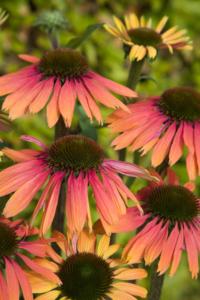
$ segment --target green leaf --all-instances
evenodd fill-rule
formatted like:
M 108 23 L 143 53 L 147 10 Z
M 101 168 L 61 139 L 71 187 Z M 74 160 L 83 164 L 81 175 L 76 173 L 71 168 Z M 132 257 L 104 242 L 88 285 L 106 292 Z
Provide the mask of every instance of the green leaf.
M 104 23 L 96 23 L 98 24 L 93 24 L 88 26 L 82 34 L 76 37 L 71 39 L 67 44 L 66 47 L 70 48 L 74 48 L 74 49 L 78 47 L 84 42 L 88 39 L 90 38 L 90 37 L 93 33 L 95 31 L 100 28 L 102 28 L 103 24 Z
M 157 86 L 158 84 L 158 82 L 152 77 L 147 75 L 143 75 L 141 76 L 140 77 L 140 82 L 153 81 Z

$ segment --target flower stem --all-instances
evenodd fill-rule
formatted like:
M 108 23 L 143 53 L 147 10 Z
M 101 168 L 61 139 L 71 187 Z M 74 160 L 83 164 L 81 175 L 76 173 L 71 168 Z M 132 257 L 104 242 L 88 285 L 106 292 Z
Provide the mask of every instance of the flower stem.
M 131 67 L 130 65 L 129 73 L 127 81 L 127 86 L 132 89 L 135 89 L 137 84 L 139 81 L 142 69 L 142 68 L 144 64 L 145 59 L 138 61 L 135 60 L 131 62 Z M 121 149 L 123 150 L 119 150 L 118 155 L 119 160 L 124 161 L 126 160 L 126 149 Z M 134 100 L 132 98 L 131 103 L 132 103 L 136 100 Z
M 127 82 L 127 86 L 130 88 L 135 89 L 139 81 L 142 69 L 142 68 L 144 64 L 145 59 L 138 61 L 135 60 L 131 62 L 131 66 L 130 66 L 128 78 Z
M 157 261 L 153 263 L 151 267 L 150 280 L 150 286 L 148 295 L 147 300 L 160 300 L 162 289 L 164 281 L 164 275 L 160 275 L 160 277 L 157 272 Z
M 65 213 L 65 201 L 66 195 L 65 184 L 62 184 L 61 188 L 60 193 L 58 204 L 56 212 L 52 226 L 53 229 L 56 230 L 63 232 L 64 227 Z M 55 127 L 55 138 L 53 139 L 57 140 L 59 138 L 70 134 L 70 129 L 66 127 L 62 118 L 61 116 Z

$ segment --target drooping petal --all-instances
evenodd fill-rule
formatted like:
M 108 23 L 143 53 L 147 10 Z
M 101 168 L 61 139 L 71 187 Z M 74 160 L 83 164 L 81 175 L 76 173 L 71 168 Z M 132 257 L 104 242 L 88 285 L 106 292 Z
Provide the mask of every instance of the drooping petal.
M 31 287 L 29 282 L 25 274 L 25 273 L 17 263 L 13 260 L 11 262 L 17 278 L 19 283 L 21 287 L 24 298 L 24 300 L 33 300 L 33 297 Z
M 86 175 L 84 178 L 84 173 L 80 172 L 78 177 L 77 178 L 71 173 L 68 179 L 67 188 L 66 203 L 67 225 L 70 231 L 71 232 L 75 231 L 79 232 L 82 230 L 85 223 L 87 214 L 88 192 L 88 180 Z
M 42 233 L 45 234 L 51 225 L 55 214 L 58 203 L 60 191 L 61 186 L 64 175 L 61 171 L 61 173 L 56 174 L 57 176 L 55 185 L 52 190 L 51 194 L 46 206 L 44 214 L 42 219 L 41 230 Z
M 62 88 L 60 92 L 59 100 L 58 105 L 59 103 L 59 110 L 64 119 L 69 127 L 71 126 L 73 115 L 75 107 L 76 99 L 76 90 L 75 90 L 73 81 L 66 81 Z
M 171 124 L 167 130 L 163 135 L 159 141 L 158 141 L 153 150 L 152 157 L 152 165 L 155 167 L 162 163 L 168 153 L 169 149 L 170 149 L 171 143 L 175 133 L 176 127 L 176 126 L 175 122 Z
M 58 276 L 48 269 L 40 265 L 39 265 L 31 259 L 24 255 L 20 253 L 17 254 L 31 270 L 37 273 L 41 276 L 42 276 L 51 281 L 54 283 L 59 285 L 61 282 Z
M 61 87 L 60 80 L 57 80 L 54 86 L 54 90 L 51 98 L 47 106 L 47 112 L 46 110 L 48 126 L 51 128 L 52 127 L 56 124 L 59 118 L 59 113 L 58 102 L 59 96 L 61 89 Z
M 46 80 L 42 90 L 41 91 L 31 104 L 29 106 L 29 112 L 32 113 L 38 113 L 46 104 L 50 98 L 51 94 L 53 90 L 54 82 L 54 78 L 51 78 Z
M 27 182 L 18 189 L 11 197 L 6 204 L 6 205 L 3 212 L 6 217 L 10 217 L 15 215 L 17 214 L 27 207 L 34 196 L 41 187 L 46 180 L 48 176 L 48 170 L 44 172 L 39 174 L 29 181 Z
M 102 76 L 94 72 L 89 71 L 91 72 L 90 73 L 91 77 L 101 84 L 103 84 L 104 87 L 107 88 L 112 91 L 120 95 L 130 97 L 137 97 L 137 93 L 129 88 L 113 81 Z
M 12 265 L 8 258 L 5 258 L 6 270 L 6 274 L 7 286 L 9 298 L 7 299 L 19 300 L 19 292 L 20 294 L 19 287 L 19 283 Z

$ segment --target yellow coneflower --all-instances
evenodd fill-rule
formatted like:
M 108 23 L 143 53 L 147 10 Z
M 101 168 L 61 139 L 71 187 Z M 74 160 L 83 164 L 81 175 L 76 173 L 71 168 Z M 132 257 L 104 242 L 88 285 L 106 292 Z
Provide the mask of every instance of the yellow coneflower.
M 144 279 L 147 275 L 146 270 L 139 268 L 132 268 L 119 260 L 109 258 L 120 248 L 118 244 L 110 245 L 110 237 L 103 235 L 97 244 L 96 236 L 85 231 L 80 234 L 79 238 L 73 241 L 72 246 L 67 242 L 61 233 L 57 233 L 55 237 L 64 254 L 64 259 L 51 249 L 52 258 L 54 257 L 55 262 L 51 262 L 44 259 L 40 259 L 40 264 L 47 267 L 51 270 L 55 272 L 61 281 L 61 285 L 56 284 L 41 277 L 41 278 L 32 272 L 27 275 L 31 284 L 33 293 L 37 293 L 41 294 L 35 299 L 40 300 L 73 300 L 104 300 L 109 298 L 113 300 L 120 299 L 128 300 L 133 299 L 138 296 L 144 298 L 146 297 L 147 292 L 145 288 L 130 282 L 131 280 Z
M 140 61 L 146 56 L 152 59 L 156 57 L 158 49 L 161 48 L 167 47 L 172 54 L 174 49 L 187 49 L 191 51 L 192 47 L 190 38 L 186 34 L 186 30 L 178 30 L 177 26 L 172 27 L 166 31 L 163 30 L 167 22 L 168 18 L 167 15 L 163 17 L 158 24 L 155 29 L 152 27 L 152 23 L 150 18 L 147 22 L 143 16 L 139 19 L 133 12 L 124 16 L 124 23 L 118 18 L 114 16 L 113 19 L 116 27 L 105 23 L 104 27 L 108 32 L 117 37 L 120 38 L 125 45 L 129 46 L 129 58 L 131 61 L 134 60 Z

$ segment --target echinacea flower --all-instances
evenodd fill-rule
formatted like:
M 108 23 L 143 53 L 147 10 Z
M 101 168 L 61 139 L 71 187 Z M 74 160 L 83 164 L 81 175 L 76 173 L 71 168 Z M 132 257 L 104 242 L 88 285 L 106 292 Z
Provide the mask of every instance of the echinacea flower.
M 131 280 L 144 279 L 147 275 L 146 270 L 139 268 L 133 268 L 125 264 L 119 259 L 112 259 L 111 256 L 117 252 L 119 248 L 119 244 L 110 245 L 110 238 L 107 236 L 102 236 L 97 244 L 96 236 L 85 231 L 82 231 L 77 241 L 73 241 L 73 247 L 62 238 L 60 233 L 56 234 L 58 240 L 60 240 L 58 243 L 65 255 L 64 259 L 60 256 L 56 254 L 55 257 L 55 262 L 41 260 L 41 264 L 48 266 L 49 264 L 49 268 L 56 273 L 62 282 L 60 286 L 38 277 L 32 272 L 29 273 L 29 278 L 33 292 L 42 294 L 35 299 L 39 300 L 104 300 L 109 299 L 114 300 L 118 299 L 135 300 L 137 296 L 144 298 L 146 297 L 147 292 L 145 288 L 133 283 L 128 282 Z
M 134 207 L 127 210 L 127 214 L 123 216 L 117 224 L 109 228 L 110 231 L 117 232 L 131 231 L 138 228 L 136 235 L 130 240 L 124 250 L 123 255 L 124 259 L 130 263 L 138 263 L 144 258 L 146 264 L 149 265 L 158 260 L 157 272 L 162 275 L 170 268 L 170 276 L 173 276 L 176 272 L 181 260 L 182 253 L 186 251 L 190 271 L 193 278 L 197 278 L 199 271 L 199 266 L 198 259 L 200 252 L 200 200 L 192 191 L 195 187 L 190 183 L 185 184 L 184 186 L 180 185 L 178 178 L 170 171 L 167 183 L 161 182 L 158 184 L 151 184 L 139 192 L 139 195 L 144 213 L 144 215 L 140 215 Z
M 116 28 L 108 24 L 104 25 L 105 29 L 110 33 L 121 40 L 129 49 L 129 58 L 131 61 L 134 60 L 140 61 L 147 56 L 152 59 L 156 57 L 158 49 L 161 48 L 167 47 L 172 54 L 174 49 L 192 49 L 190 38 L 186 34 L 186 30 L 178 30 L 177 26 L 172 27 L 166 31 L 163 31 L 169 17 L 164 16 L 158 24 L 155 29 L 152 28 L 152 24 L 151 19 L 146 21 L 143 16 L 139 19 L 134 13 L 131 13 L 124 16 L 125 24 L 119 18 L 115 17 L 113 18 Z
M 56 284 L 60 284 L 59 278 L 52 272 L 48 269 L 38 264 L 32 259 L 34 254 L 35 257 L 45 258 L 47 255 L 47 246 L 46 242 L 42 239 L 29 241 L 27 238 L 34 234 L 34 231 L 28 231 L 26 226 L 23 225 L 21 220 L 14 221 L 1 217 L 0 218 L 0 300 L 20 300 L 20 288 L 23 295 L 23 299 L 28 300 L 34 299 L 33 298 L 31 286 L 26 275 L 27 269 L 34 271 L 38 274 L 43 278 L 44 277 L 49 280 L 51 280 Z
M 60 48 L 46 52 L 41 59 L 28 55 L 20 55 L 19 57 L 24 60 L 31 63 L 31 65 L 11 74 L 5 75 L 0 77 L 0 95 L 8 95 L 4 100 L 2 108 L 9 112 L 10 119 L 14 119 L 20 117 L 26 113 L 37 113 L 47 105 L 47 119 L 49 127 L 55 126 L 61 114 L 67 127 L 70 127 L 72 120 L 77 98 L 91 122 L 94 118 L 100 123 L 102 123 L 102 115 L 96 102 L 99 102 L 107 107 L 112 108 L 120 107 L 126 111 L 128 110 L 126 106 L 111 93 L 113 92 L 120 95 L 131 97 L 136 97 L 137 94 L 132 90 L 126 87 L 112 81 L 96 73 L 90 69 L 85 57 L 75 50 L 66 48 L 61 50 Z
M 127 114 L 119 110 L 112 114 L 108 120 L 113 131 L 122 133 L 112 143 L 116 149 L 121 149 L 129 146 L 130 151 L 140 150 L 143 155 L 152 149 L 152 153 L 151 160 L 153 167 L 159 166 L 165 159 L 168 160 L 170 166 L 174 165 L 183 155 L 184 146 L 187 146 L 187 154 L 186 163 L 188 175 L 191 180 L 195 179 L 197 175 L 200 175 L 200 142 L 199 138 L 200 134 L 200 93 L 190 87 L 177 87 L 166 90 L 161 96 L 148 98 L 144 101 L 129 105 L 131 113 Z
M 81 231 L 87 219 L 91 228 L 91 221 L 88 197 L 88 187 L 92 188 L 97 208 L 101 218 L 110 224 L 115 223 L 121 214 L 125 214 L 126 210 L 126 202 L 128 198 L 138 204 L 137 200 L 133 193 L 128 189 L 119 176 L 118 173 L 123 175 L 143 178 L 148 180 L 152 180 L 152 176 L 145 169 L 133 164 L 114 160 L 106 159 L 103 151 L 96 142 L 86 137 L 79 135 L 70 135 L 56 140 L 49 148 L 36 139 L 31 137 L 23 137 L 25 140 L 33 142 L 43 148 L 39 151 L 27 149 L 19 151 L 12 150 L 7 148 L 3 149 L 3 153 L 18 163 L 0 172 L 0 196 L 15 192 L 8 201 L 4 209 L 3 214 L 8 217 L 16 215 L 27 207 L 39 190 L 45 185 L 43 192 L 33 213 L 33 220 L 38 213 L 40 209 L 44 207 L 44 212 L 41 227 L 41 232 L 45 234 L 53 220 L 59 199 L 59 196 L 62 183 L 66 186 L 67 190 L 66 195 L 66 208 L 67 224 L 70 231 Z

